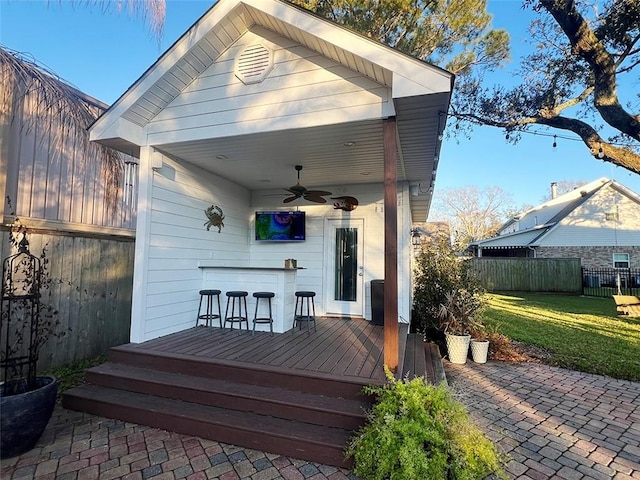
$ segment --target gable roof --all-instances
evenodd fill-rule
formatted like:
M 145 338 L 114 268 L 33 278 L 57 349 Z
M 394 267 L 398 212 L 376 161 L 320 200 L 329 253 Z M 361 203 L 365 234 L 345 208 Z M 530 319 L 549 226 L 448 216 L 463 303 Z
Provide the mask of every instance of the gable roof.
M 449 93 L 452 87 L 453 75 L 435 66 L 428 64 L 361 35 L 302 8 L 282 0 L 220 0 L 215 4 L 142 75 L 112 106 L 107 114 L 96 121 L 92 128 L 96 137 L 101 127 L 119 115 L 138 126 L 144 126 L 241 36 L 255 26 L 261 26 L 291 39 L 387 86 L 392 86 L 394 99 L 436 93 Z
M 485 248 L 518 248 L 533 247 L 537 245 L 547 236 L 557 228 L 564 219 L 588 201 L 598 192 L 605 188 L 613 188 L 633 199 L 640 205 L 640 196 L 614 180 L 603 177 L 590 183 L 541 204 L 506 222 L 499 230 L 499 234 L 495 237 L 474 242 L 470 245 Z
M 280 161 L 289 170 L 278 170 L 278 165 L 270 164 L 264 167 L 264 159 L 270 154 L 267 147 L 295 144 L 307 150 L 312 145 L 329 145 L 327 139 L 351 130 L 366 138 L 378 138 L 383 118 L 395 114 L 398 132 L 398 180 L 429 186 L 434 180 L 441 144 L 440 137 L 445 125 L 454 77 L 451 73 L 402 53 L 283 0 L 219 0 L 138 79 L 90 128 L 91 139 L 137 156 L 140 147 L 150 141 L 147 135 L 149 124 L 175 99 L 248 32 L 276 35 L 324 57 L 387 89 L 390 93 L 390 107 L 381 104 L 378 118 L 355 118 L 347 108 L 337 124 L 318 114 L 315 126 L 306 124 L 297 131 L 291 123 L 282 126 L 273 121 L 269 131 L 255 131 L 250 138 L 247 132 L 228 133 L 215 139 L 216 150 L 224 146 L 247 159 L 259 151 L 264 169 L 284 177 L 290 174 L 290 165 L 298 163 L 292 159 Z M 313 169 L 305 169 L 305 183 L 310 187 L 332 184 L 373 183 L 383 182 L 379 144 L 372 145 L 361 158 L 340 158 L 340 167 L 356 165 L 354 168 L 336 168 L 336 164 L 324 167 L 315 159 Z M 217 156 L 210 138 L 194 137 L 151 146 L 207 169 L 198 160 Z M 227 170 L 214 172 L 252 190 L 265 189 L 252 170 L 245 165 L 234 170 L 229 164 Z M 425 221 L 431 197 L 430 193 L 411 198 L 412 215 L 415 221 Z M 300 158 L 337 158 L 333 151 L 297 151 Z M 373 174 L 366 178 L 362 176 L 365 164 Z M 253 144 L 252 150 L 238 150 L 239 146 Z M 316 132 L 310 142 L 308 126 Z M 183 148 L 188 141 L 192 142 L 189 149 Z M 274 151 L 273 157 L 282 156 Z

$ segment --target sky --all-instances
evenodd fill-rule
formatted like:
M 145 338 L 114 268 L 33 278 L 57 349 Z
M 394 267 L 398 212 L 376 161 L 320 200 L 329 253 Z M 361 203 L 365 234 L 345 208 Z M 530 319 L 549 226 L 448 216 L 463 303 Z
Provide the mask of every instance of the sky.
M 164 34 L 161 41 L 154 39 L 142 21 L 124 13 L 106 12 L 99 6 L 87 6 L 79 1 L 73 4 L 67 0 L 0 0 L 0 43 L 3 47 L 26 54 L 83 92 L 107 104 L 111 104 L 122 94 L 213 4 L 213 0 L 168 0 Z M 554 149 L 552 137 L 525 134 L 518 144 L 512 145 L 505 142 L 503 130 L 480 126 L 473 131 L 472 138 L 445 138 L 441 151 L 435 190 L 436 198 L 439 190 L 474 185 L 481 189 L 490 186 L 499 186 L 513 197 L 513 206 L 537 205 L 549 194 L 551 182 L 572 181 L 590 182 L 602 177 L 614 179 L 640 194 L 640 176 L 593 158 L 581 142 L 559 138 Z M 509 30 L 512 43 L 512 63 L 499 73 L 501 81 L 511 81 L 518 59 L 530 48 L 526 42 L 528 25 L 534 15 L 531 11 L 521 9 L 521 0 L 489 0 L 488 10 L 493 16 L 493 27 Z

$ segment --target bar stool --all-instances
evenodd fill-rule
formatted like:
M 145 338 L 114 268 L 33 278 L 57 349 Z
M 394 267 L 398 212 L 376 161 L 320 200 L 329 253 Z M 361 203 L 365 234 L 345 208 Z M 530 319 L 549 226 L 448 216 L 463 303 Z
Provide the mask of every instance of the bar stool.
M 241 330 L 242 326 L 242 322 L 246 322 L 247 330 L 249 330 L 248 323 L 247 307 L 246 298 L 249 292 L 243 291 L 226 291 L 227 300 L 224 324 L 225 328 L 227 322 L 231 322 L 231 330 L 233 330 L 233 323 L 239 323 L 239 329 Z M 231 314 L 229 317 L 229 308 L 231 305 Z M 244 315 L 242 313 L 244 303 Z M 238 310 L 236 315 L 236 305 Z
M 220 305 L 220 297 L 221 290 L 213 289 L 204 289 L 199 291 L 200 299 L 196 324 L 197 327 L 201 320 L 205 320 L 205 326 L 212 326 L 212 322 L 215 318 L 219 319 L 220 326 L 222 329 L 222 321 Z M 213 299 L 214 295 L 217 300 L 218 313 L 214 315 L 213 310 L 214 303 Z M 206 309 L 204 314 L 201 313 L 202 302 L 206 296 Z
M 300 329 L 302 322 L 307 322 L 308 329 L 307 333 L 309 334 L 311 330 L 311 322 L 313 322 L 314 327 L 314 331 L 317 331 L 315 315 L 315 309 L 314 298 L 316 293 L 312 291 L 295 291 L 296 301 L 294 315 L 294 321 L 292 333 L 295 328 L 297 323 Z M 302 313 L 306 304 L 306 316 Z M 310 309 L 313 313 L 313 315 L 310 314 Z M 311 310 L 310 307 L 310 302 L 311 304 Z
M 273 337 L 273 321 L 271 299 L 276 295 L 272 292 L 254 292 L 252 297 L 256 298 L 255 314 L 254 314 L 252 334 L 253 336 L 255 333 L 255 328 L 257 323 L 264 324 L 268 323 L 270 327 L 270 333 Z M 269 317 L 258 317 L 258 310 L 260 299 L 264 299 L 268 301 Z

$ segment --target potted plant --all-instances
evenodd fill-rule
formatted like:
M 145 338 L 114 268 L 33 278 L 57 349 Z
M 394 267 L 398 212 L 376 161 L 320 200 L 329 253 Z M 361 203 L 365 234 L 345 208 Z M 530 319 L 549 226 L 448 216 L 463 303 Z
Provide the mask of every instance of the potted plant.
M 9 458 L 23 453 L 33 448 L 47 425 L 54 408 L 57 394 L 57 380 L 50 376 L 37 376 L 36 371 L 40 349 L 51 336 L 61 336 L 57 331 L 59 323 L 54 308 L 41 302 L 41 288 L 49 283 L 44 274 L 46 262 L 45 253 L 39 259 L 30 253 L 26 233 L 22 231 L 22 239 L 18 244 L 12 235 L 11 243 L 19 252 L 6 258 L 3 264 L 3 273 L 1 289 L 0 368 L 1 379 L 0 390 L 0 458 Z
M 470 343 L 470 347 L 473 361 L 476 363 L 486 363 L 488 357 L 489 343 L 489 338 L 485 330 L 484 325 L 478 323 L 474 328 L 471 334 L 472 337 Z
M 445 302 L 440 305 L 438 312 L 438 318 L 440 321 L 440 328 L 444 330 L 449 360 L 453 363 L 462 364 L 466 363 L 471 337 L 471 332 L 478 329 L 481 323 L 479 319 L 483 305 L 481 297 L 465 289 L 459 289 L 445 294 Z

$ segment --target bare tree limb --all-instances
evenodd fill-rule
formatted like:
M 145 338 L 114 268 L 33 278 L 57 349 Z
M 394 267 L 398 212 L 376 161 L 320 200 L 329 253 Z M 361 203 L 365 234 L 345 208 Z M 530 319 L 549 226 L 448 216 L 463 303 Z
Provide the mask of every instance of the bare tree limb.
M 590 27 L 586 21 L 578 11 L 574 0 L 540 0 L 540 4 L 550 13 L 564 32 L 571 43 L 573 53 L 586 61 L 592 69 L 595 78 L 594 87 L 594 105 L 605 121 L 611 126 L 635 139 L 640 141 L 640 117 L 629 114 L 620 104 L 617 93 L 615 64 L 612 57 Z

